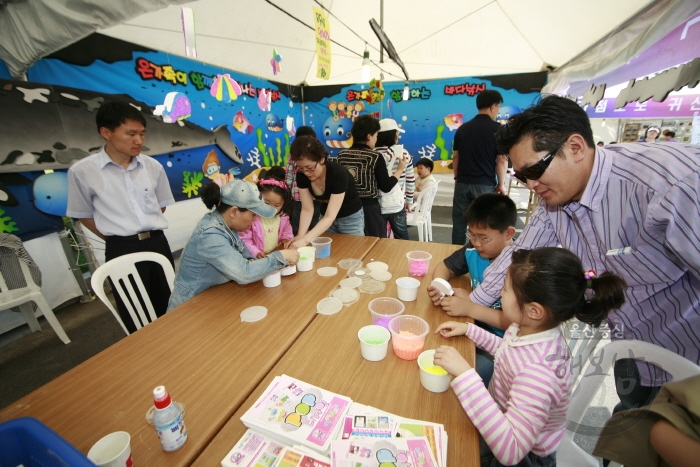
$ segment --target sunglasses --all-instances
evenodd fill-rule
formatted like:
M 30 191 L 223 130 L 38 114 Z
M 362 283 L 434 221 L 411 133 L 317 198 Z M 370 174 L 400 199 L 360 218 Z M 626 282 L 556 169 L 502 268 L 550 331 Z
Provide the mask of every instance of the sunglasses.
M 563 141 L 553 150 L 547 154 L 535 164 L 521 171 L 515 171 L 513 175 L 514 177 L 524 184 L 526 184 L 528 180 L 538 180 L 544 173 L 551 163 L 557 153 L 567 141 L 568 137 Z

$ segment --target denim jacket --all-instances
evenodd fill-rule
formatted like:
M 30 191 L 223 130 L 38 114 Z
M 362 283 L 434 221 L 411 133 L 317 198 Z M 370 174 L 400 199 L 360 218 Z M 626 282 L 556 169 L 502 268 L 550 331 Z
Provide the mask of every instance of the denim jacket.
M 175 279 L 174 289 L 168 305 L 168 311 L 176 307 L 209 288 L 232 280 L 240 284 L 245 284 L 260 280 L 268 275 L 289 265 L 278 250 L 261 259 L 254 259 L 236 232 L 228 228 L 219 212 L 213 211 L 204 215 L 197 225 L 182 254 L 179 269 Z

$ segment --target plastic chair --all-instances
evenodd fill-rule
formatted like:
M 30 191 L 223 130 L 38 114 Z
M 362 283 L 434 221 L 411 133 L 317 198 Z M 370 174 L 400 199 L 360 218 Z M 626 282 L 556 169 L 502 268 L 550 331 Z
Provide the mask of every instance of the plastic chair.
M 700 367 L 681 356 L 658 346 L 646 342 L 635 340 L 618 340 L 605 345 L 595 353 L 587 367 L 587 371 L 582 378 L 571 401 L 567 416 L 568 425 L 556 454 L 558 463 L 572 467 L 599 467 L 599 462 L 597 458 L 587 453 L 573 442 L 573 437 L 594 397 L 617 358 L 628 358 L 632 356 L 636 359 L 643 360 L 654 364 L 673 376 L 673 380 L 680 380 L 700 374 Z M 619 463 L 611 462 L 610 467 L 619 466 Z
M 419 193 L 415 203 L 416 208 L 413 212 L 407 213 L 407 225 L 416 226 L 418 230 L 419 241 L 432 241 L 432 235 L 431 212 L 433 202 L 437 192 L 439 181 L 436 184 Z
M 157 319 L 155 312 L 144 285 L 136 268 L 136 263 L 150 261 L 160 264 L 163 269 L 171 291 L 173 290 L 175 273 L 171 263 L 165 256 L 152 252 L 139 252 L 118 257 L 107 262 L 98 268 L 92 275 L 91 282 L 94 292 L 113 314 L 127 335 L 129 333 L 118 312 L 108 298 L 104 290 L 104 282 L 107 278 L 111 279 L 114 288 L 118 292 L 132 319 L 137 329 L 141 329 L 145 325 Z M 145 311 L 133 287 L 132 280 L 134 281 L 146 307 Z M 135 310 L 133 304 L 137 306 Z
M 4 278 L 0 273 L 0 309 L 7 309 L 19 305 L 22 312 L 30 328 L 34 332 L 41 331 L 41 327 L 29 303 L 33 301 L 42 312 L 45 318 L 61 340 L 66 344 L 71 342 L 42 293 L 40 288 L 34 281 L 32 277 L 28 266 L 24 261 L 18 260 L 19 265 L 25 280 L 26 286 L 21 288 L 9 289 Z

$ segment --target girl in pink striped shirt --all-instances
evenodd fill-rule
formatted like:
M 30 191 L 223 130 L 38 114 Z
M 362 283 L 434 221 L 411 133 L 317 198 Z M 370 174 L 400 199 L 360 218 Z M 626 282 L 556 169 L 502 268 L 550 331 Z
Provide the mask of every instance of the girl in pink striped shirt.
M 446 338 L 465 335 L 473 340 L 478 347 L 495 355 L 494 373 L 488 389 L 469 363 L 453 347 L 443 346 L 436 350 L 434 361 L 455 377 L 451 384 L 467 414 L 481 434 L 481 465 L 492 467 L 504 465 L 533 466 L 556 466 L 555 451 L 563 435 L 572 386 L 567 345 L 559 329 L 559 324 L 574 317 L 585 323 L 598 327 L 609 311 L 618 308 L 624 303 L 625 281 L 607 271 L 596 278 L 594 271 L 583 272 L 583 265 L 576 255 L 562 247 L 515 251 L 501 294 L 503 312 L 512 322 L 502 338 L 469 323 L 445 322 L 435 331 Z

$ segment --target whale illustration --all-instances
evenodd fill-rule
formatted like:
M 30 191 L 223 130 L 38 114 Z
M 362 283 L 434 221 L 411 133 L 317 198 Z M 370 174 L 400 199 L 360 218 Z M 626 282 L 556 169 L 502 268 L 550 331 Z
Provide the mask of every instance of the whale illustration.
M 122 100 L 141 110 L 147 120 L 147 137 L 141 152 L 150 156 L 165 154 L 177 150 L 215 145 L 232 161 L 242 164 L 243 158 L 237 146 L 233 142 L 228 128 L 225 124 L 210 131 L 185 119 L 174 123 L 165 123 L 162 117 L 153 115 L 151 107 L 126 95 L 111 95 L 66 87 L 7 80 L 0 80 L 0 108 L 5 109 L 0 114 L 0 126 L 6 136 L 0 139 L 0 173 L 17 172 L 67 168 L 74 162 L 100 150 L 104 142 L 97 131 L 95 120 L 96 111 L 105 100 Z

